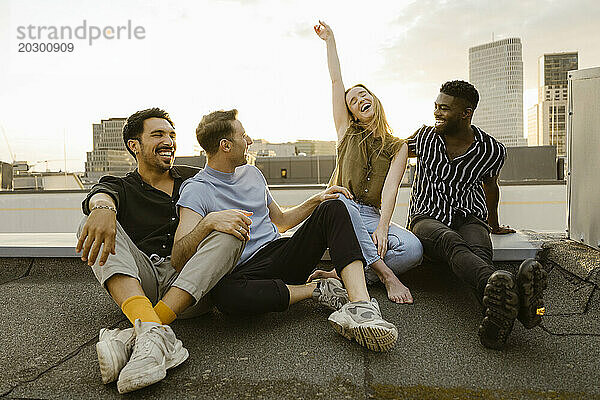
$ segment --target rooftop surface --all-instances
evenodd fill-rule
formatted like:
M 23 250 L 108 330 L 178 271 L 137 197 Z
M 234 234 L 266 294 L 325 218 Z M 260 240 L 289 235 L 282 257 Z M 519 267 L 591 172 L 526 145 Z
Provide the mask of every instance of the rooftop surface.
M 166 380 L 126 396 L 130 398 L 271 399 L 393 399 L 482 399 L 493 398 L 538 399 L 600 399 L 600 252 L 565 240 L 545 242 L 540 256 L 549 274 L 549 286 L 546 292 L 546 314 L 540 327 L 527 331 L 517 321 L 505 351 L 500 352 L 481 347 L 476 332 L 481 319 L 480 311 L 464 286 L 443 266 L 426 264 L 400 277 L 413 293 L 415 305 L 397 305 L 387 301 L 383 287 L 371 287 L 371 294 L 378 299 L 385 317 L 398 326 L 401 338 L 390 353 L 374 353 L 338 335 L 327 323 L 328 311 L 309 300 L 295 305 L 289 311 L 248 318 L 233 318 L 214 312 L 193 320 L 178 320 L 171 326 L 190 352 L 190 358 L 178 368 L 169 370 Z M 3 328 L 0 332 L 0 397 L 15 399 L 34 398 L 120 398 L 115 384 L 102 385 L 95 352 L 98 332 L 102 327 L 128 327 L 128 322 L 96 281 L 90 269 L 77 258 L 0 258 L 0 312 Z M 516 263 L 499 263 L 498 267 L 515 270 Z

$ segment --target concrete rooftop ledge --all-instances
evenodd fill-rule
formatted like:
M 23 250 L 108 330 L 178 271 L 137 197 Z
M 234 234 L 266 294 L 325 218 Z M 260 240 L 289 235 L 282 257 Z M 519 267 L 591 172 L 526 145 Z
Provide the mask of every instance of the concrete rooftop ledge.
M 79 257 L 75 250 L 77 239 L 75 233 L 0 233 L 0 257 Z
M 77 239 L 75 233 L 0 233 L 0 257 L 78 257 L 75 248 Z M 516 261 L 534 257 L 542 247 L 544 241 L 558 239 L 561 234 L 539 234 L 529 231 L 520 231 L 514 234 L 506 235 L 492 235 L 492 241 L 494 249 L 493 261 Z M 328 253 L 325 253 L 324 260 L 330 260 Z M 293 232 L 288 232 L 283 236 L 289 236 Z

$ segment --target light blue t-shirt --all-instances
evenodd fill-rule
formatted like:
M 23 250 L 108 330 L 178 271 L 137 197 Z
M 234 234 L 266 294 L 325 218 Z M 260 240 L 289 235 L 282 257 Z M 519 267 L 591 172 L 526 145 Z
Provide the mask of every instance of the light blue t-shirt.
M 189 208 L 204 217 L 211 212 L 233 209 L 239 209 L 252 212 L 249 239 L 237 265 L 246 261 L 262 247 L 281 236 L 270 218 L 268 206 L 273 201 L 265 179 L 259 169 L 251 165 L 244 165 L 236 168 L 233 173 L 226 173 L 218 171 L 207 166 L 193 177 L 185 181 L 180 188 L 180 196 L 177 206 Z

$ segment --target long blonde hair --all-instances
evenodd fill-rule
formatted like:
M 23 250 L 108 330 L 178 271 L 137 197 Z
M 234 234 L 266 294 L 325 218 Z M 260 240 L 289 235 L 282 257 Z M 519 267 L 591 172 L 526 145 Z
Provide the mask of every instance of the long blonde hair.
M 374 99 L 374 115 L 370 122 L 366 124 L 357 119 L 350 110 L 346 101 L 345 101 L 346 107 L 350 117 L 350 125 L 357 134 L 367 133 L 361 142 L 361 145 L 370 135 L 374 133 L 381 138 L 381 147 L 379 150 L 379 155 L 385 146 L 385 142 L 387 134 L 392 134 L 392 130 L 387 121 L 383 107 L 379 99 L 363 84 L 356 84 L 345 91 L 345 99 L 349 91 L 356 87 L 360 87 L 366 90 Z

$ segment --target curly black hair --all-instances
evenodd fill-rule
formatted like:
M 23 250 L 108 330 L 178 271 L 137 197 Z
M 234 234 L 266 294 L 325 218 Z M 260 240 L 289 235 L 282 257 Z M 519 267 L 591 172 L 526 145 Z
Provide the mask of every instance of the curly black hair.
M 232 141 L 234 130 L 232 122 L 237 119 L 238 112 L 236 108 L 228 111 L 219 110 L 203 116 L 196 129 L 196 134 L 198 142 L 208 155 L 213 155 L 218 152 L 220 140 L 224 138 Z
M 479 99 L 479 95 L 477 89 L 473 85 L 468 82 L 460 80 L 452 80 L 444 83 L 440 88 L 440 92 L 451 96 L 461 98 L 467 103 L 468 107 L 470 107 L 474 110 L 476 109 Z
M 140 140 L 143 129 L 143 123 L 146 119 L 153 118 L 161 118 L 166 120 L 174 129 L 174 125 L 167 112 L 157 107 L 155 107 L 136 112 L 127 118 L 126 122 L 122 129 L 123 139 L 126 148 L 133 157 L 136 158 L 135 154 L 127 145 L 128 141 L 134 139 Z

